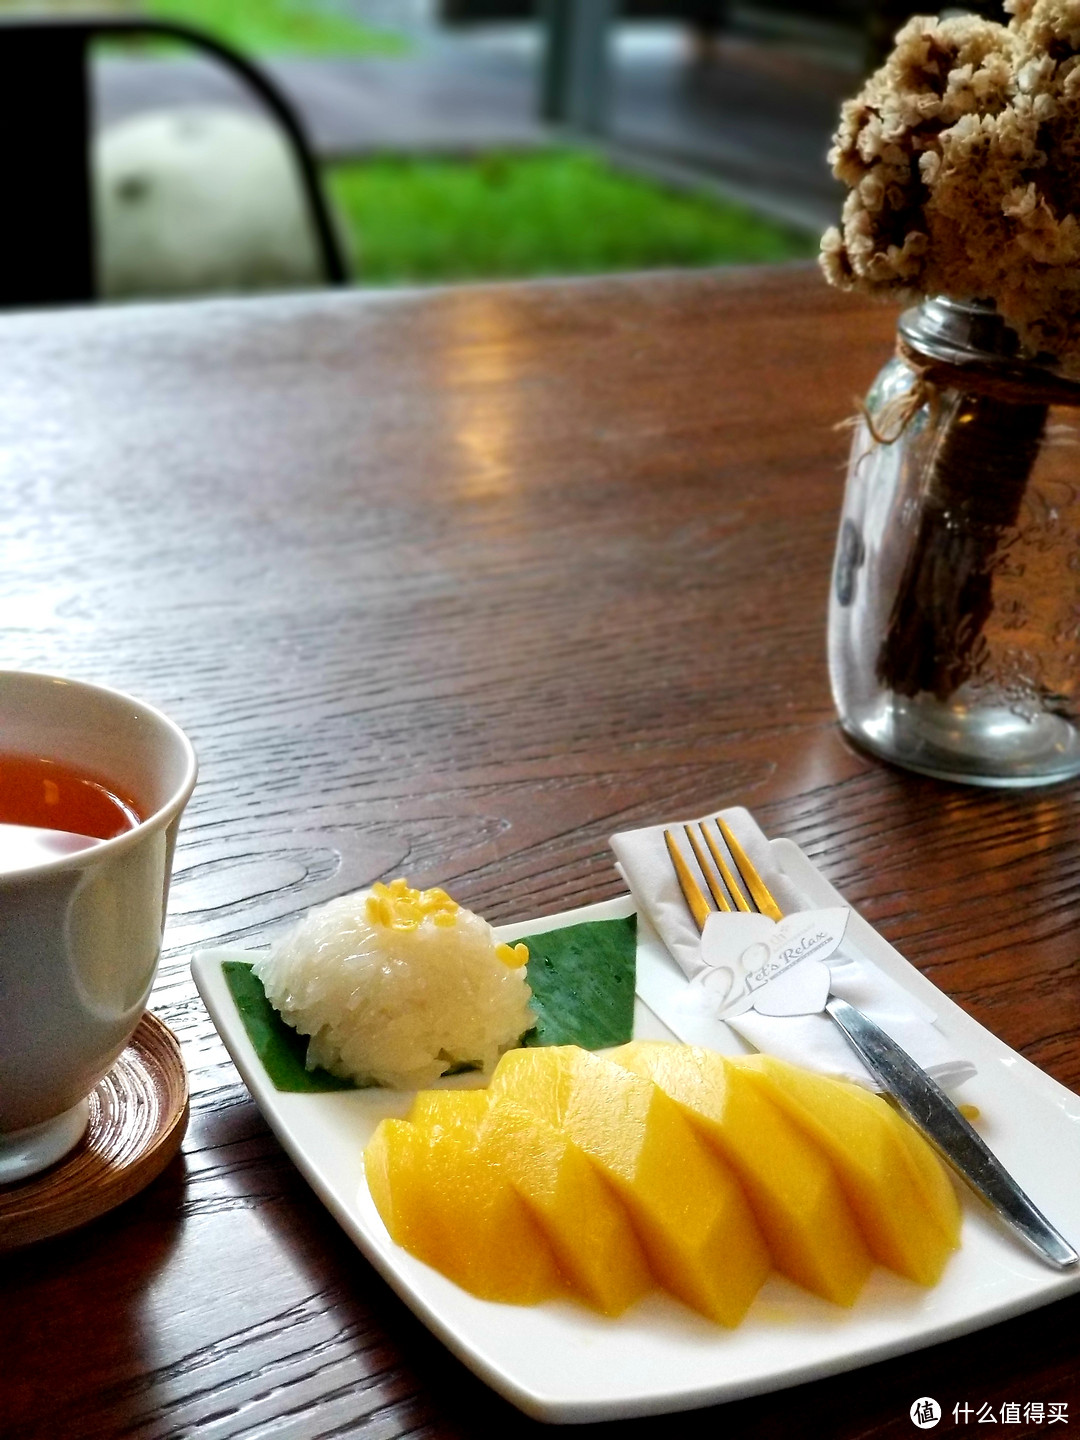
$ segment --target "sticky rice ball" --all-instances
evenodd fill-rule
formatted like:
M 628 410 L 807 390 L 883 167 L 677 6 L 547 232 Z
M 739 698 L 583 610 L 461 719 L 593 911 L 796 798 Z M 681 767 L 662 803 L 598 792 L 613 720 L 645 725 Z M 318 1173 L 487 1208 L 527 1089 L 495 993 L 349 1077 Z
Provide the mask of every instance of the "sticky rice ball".
M 526 946 L 497 944 L 491 926 L 438 889 L 418 891 L 399 879 L 338 898 L 309 912 L 254 969 L 270 1001 L 286 1022 L 309 1038 L 306 1068 L 322 1067 L 338 1077 L 400 1089 L 423 1088 L 455 1067 L 476 1066 L 486 1071 L 535 1024 L 525 972 Z

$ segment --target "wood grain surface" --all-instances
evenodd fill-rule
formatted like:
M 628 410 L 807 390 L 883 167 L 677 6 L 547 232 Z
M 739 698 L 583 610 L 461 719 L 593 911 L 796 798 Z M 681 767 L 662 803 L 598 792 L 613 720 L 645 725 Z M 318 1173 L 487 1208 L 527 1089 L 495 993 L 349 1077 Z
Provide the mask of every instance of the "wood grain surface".
M 196 945 L 263 942 L 310 904 L 397 872 L 447 888 L 497 922 L 618 894 L 607 838 L 614 829 L 745 802 L 769 833 L 792 835 L 887 938 L 983 1024 L 1066 1085 L 1080 1089 L 1080 788 L 979 793 L 892 770 L 851 750 L 835 726 L 825 667 L 825 607 L 847 440 L 837 429 L 892 348 L 893 312 L 831 294 L 809 267 L 372 295 L 349 294 L 15 316 L 0 319 L 0 600 L 7 663 L 124 687 L 167 709 L 193 736 L 203 768 L 182 832 L 163 963 L 151 1006 L 180 1036 L 191 1079 L 191 1122 L 182 1154 L 141 1196 L 81 1231 L 2 1258 L 0 1278 L 0 1433 L 20 1440 L 116 1437 L 462 1437 L 542 1433 L 468 1374 L 394 1298 L 321 1207 L 260 1119 L 194 991 L 187 958 Z M 953 1403 L 1070 1402 L 1069 1425 L 1080 1425 L 1079 1300 L 1071 1300 L 944 1346 L 796 1389 L 685 1417 L 588 1428 L 591 1436 L 909 1436 L 912 1400 L 935 1395 L 954 1434 Z

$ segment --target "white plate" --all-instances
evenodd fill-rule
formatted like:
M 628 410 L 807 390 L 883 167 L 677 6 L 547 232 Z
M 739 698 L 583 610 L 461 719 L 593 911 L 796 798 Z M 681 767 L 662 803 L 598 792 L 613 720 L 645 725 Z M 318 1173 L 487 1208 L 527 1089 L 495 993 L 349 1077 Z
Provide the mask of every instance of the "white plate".
M 363 1182 L 362 1151 L 379 1119 L 407 1112 L 412 1095 L 378 1090 L 299 1094 L 277 1092 L 259 1062 L 223 978 L 222 960 L 254 958 L 241 950 L 201 951 L 191 962 L 196 984 L 239 1071 L 278 1138 L 330 1211 L 403 1300 L 456 1355 L 489 1385 L 531 1416 L 553 1423 L 598 1421 L 691 1409 L 775 1390 L 931 1345 L 1056 1300 L 1080 1288 L 1080 1274 L 1055 1272 L 1026 1252 L 976 1200 L 966 1196 L 962 1246 L 937 1286 L 928 1291 L 877 1268 L 852 1311 L 832 1306 L 773 1274 L 737 1331 L 723 1330 L 657 1292 L 615 1321 L 565 1301 L 520 1308 L 478 1300 L 393 1244 Z M 1036 1202 L 1074 1244 L 1080 1239 L 1080 1099 L 1011 1050 L 945 997 L 854 913 L 850 933 L 871 960 L 936 1011 L 941 1027 L 978 1066 L 978 1076 L 964 1087 L 964 1098 L 980 1106 L 982 1134 Z M 629 915 L 634 907 L 628 898 L 500 928 L 499 938 L 509 940 L 569 924 Z M 774 860 L 819 905 L 844 903 L 796 846 L 774 840 Z M 638 993 L 663 983 L 674 964 L 655 937 L 639 923 Z M 639 998 L 634 1031 L 642 1037 L 671 1037 Z

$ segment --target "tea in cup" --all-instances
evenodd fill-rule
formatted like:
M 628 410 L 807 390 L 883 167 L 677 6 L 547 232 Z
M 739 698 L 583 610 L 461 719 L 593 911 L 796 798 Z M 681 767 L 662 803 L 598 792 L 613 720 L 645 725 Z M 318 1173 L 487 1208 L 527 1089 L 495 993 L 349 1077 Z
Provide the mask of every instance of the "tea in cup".
M 29 672 L 0 671 L 0 1185 L 20 1180 L 56 1162 L 81 1139 L 89 1114 L 87 1097 L 123 1050 L 142 1016 L 157 968 L 178 822 L 195 784 L 197 761 L 189 740 L 170 719 L 146 703 L 102 687 Z

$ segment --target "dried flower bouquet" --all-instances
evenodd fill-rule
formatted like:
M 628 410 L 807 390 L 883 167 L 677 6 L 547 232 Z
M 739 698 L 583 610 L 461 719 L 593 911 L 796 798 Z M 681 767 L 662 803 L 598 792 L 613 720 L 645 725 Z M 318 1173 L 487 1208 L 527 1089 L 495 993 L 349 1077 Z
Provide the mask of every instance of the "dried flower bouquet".
M 1003 531 L 1016 524 L 1029 475 L 1038 455 L 1050 403 L 1080 403 L 1080 4 L 1080 0 L 1004 0 L 1008 25 L 970 16 L 940 20 L 916 16 L 898 33 L 892 55 L 845 107 L 830 158 L 836 175 L 850 187 L 840 224 L 822 237 L 822 266 L 831 284 L 896 298 L 936 296 L 991 305 L 1017 336 L 1017 366 L 1008 371 L 927 363 L 917 354 L 906 355 L 916 374 L 915 398 L 952 406 L 925 478 L 926 503 L 877 662 L 878 679 L 901 696 L 928 692 L 946 701 L 972 674 L 982 628 L 991 607 L 992 557 Z M 1022 362 L 1038 359 L 1036 384 L 1024 383 Z

